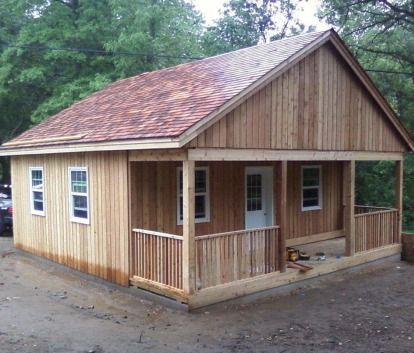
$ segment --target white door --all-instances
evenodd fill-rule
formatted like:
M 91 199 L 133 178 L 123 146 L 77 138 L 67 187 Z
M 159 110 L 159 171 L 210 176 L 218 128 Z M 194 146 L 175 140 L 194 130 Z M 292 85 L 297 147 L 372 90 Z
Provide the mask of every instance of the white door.
M 259 228 L 273 225 L 273 186 L 272 188 L 273 171 L 273 167 L 246 167 L 245 178 L 245 225 L 246 229 Z

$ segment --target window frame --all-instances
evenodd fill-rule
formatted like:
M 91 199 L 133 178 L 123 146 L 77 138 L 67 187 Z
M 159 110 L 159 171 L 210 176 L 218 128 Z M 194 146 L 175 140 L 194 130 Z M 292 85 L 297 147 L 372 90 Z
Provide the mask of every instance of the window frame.
M 30 206 L 31 214 L 33 215 L 46 217 L 46 212 L 45 191 L 45 180 L 44 167 L 42 166 L 36 166 L 34 167 L 29 167 L 29 173 L 30 201 Z M 32 172 L 34 171 L 41 171 L 42 173 L 42 189 L 41 191 L 33 189 L 33 179 Z M 33 194 L 36 190 L 36 192 L 41 192 L 42 194 L 43 209 L 42 211 L 34 209 L 34 199 Z
M 69 197 L 69 212 L 71 222 L 83 224 L 88 225 L 90 224 L 90 208 L 89 185 L 89 172 L 87 167 L 68 167 L 68 175 Z M 72 184 L 71 173 L 74 171 L 82 171 L 86 172 L 86 186 L 87 188 L 86 193 L 72 192 Z M 74 216 L 73 196 L 86 196 L 87 204 L 87 218 L 83 218 Z
M 304 211 L 322 210 L 322 166 L 320 165 L 302 165 L 301 172 L 301 210 Z M 304 186 L 304 171 L 307 169 L 318 169 L 319 177 L 319 181 L 318 186 Z M 318 190 L 318 205 L 314 206 L 304 206 L 304 200 L 303 193 L 304 195 L 304 190 L 309 189 L 315 189 L 317 188 Z
M 205 197 L 205 217 L 199 218 L 194 217 L 195 223 L 205 223 L 210 222 L 210 196 L 209 173 L 209 169 L 208 165 L 203 167 L 196 167 L 194 172 L 202 170 L 206 172 L 206 191 L 202 193 L 194 192 L 194 197 L 204 195 Z M 176 175 L 176 206 L 177 212 L 176 210 L 177 225 L 183 225 L 183 219 L 181 219 L 180 208 L 180 198 L 184 195 L 180 191 L 180 175 L 183 171 L 183 167 L 178 167 Z

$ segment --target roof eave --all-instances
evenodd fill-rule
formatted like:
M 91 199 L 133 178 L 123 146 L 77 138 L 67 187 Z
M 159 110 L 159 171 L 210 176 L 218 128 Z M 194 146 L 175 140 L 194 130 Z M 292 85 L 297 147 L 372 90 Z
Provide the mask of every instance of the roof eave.
M 110 151 L 129 150 L 167 149 L 173 149 L 180 148 L 180 144 L 177 138 L 150 138 L 146 139 L 126 140 L 113 141 L 69 144 L 28 146 L 0 148 L 0 157 L 26 155 L 49 154 L 65 153 L 88 152 Z

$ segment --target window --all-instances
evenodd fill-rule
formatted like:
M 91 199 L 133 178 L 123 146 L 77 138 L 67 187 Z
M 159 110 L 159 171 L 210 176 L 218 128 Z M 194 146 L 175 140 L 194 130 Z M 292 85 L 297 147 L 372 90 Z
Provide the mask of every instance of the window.
M 322 208 L 321 197 L 321 166 L 302 166 L 302 211 L 311 210 L 317 210 Z
M 262 174 L 248 174 L 247 177 L 247 184 L 246 182 L 247 194 L 246 203 L 247 211 L 258 211 L 262 210 Z
M 45 215 L 44 194 L 44 182 L 43 167 L 31 167 L 30 170 L 30 191 L 31 209 L 31 213 L 35 215 L 39 215 L 43 216 Z
M 200 167 L 195 169 L 195 223 L 205 222 L 209 222 L 209 196 L 208 167 Z M 183 173 L 180 167 L 177 172 L 177 223 L 182 225 L 183 217 Z
M 87 168 L 69 168 L 70 207 L 70 212 L 71 220 L 75 222 L 89 224 L 89 207 L 88 184 L 88 173 Z

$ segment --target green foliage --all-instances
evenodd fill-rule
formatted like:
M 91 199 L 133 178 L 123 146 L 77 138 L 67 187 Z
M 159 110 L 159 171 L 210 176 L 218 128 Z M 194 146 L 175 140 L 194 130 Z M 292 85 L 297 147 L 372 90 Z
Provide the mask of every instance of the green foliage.
M 115 68 L 119 75 L 123 77 L 132 75 L 140 72 L 153 70 L 182 63 L 183 59 L 172 58 L 173 56 L 180 57 L 201 57 L 202 53 L 200 44 L 203 20 L 200 14 L 195 11 L 193 6 L 182 0 L 170 0 L 158 1 L 154 0 L 145 2 L 141 0 L 111 0 L 112 16 L 112 21 L 116 36 L 105 44 L 105 48 L 112 51 L 148 53 L 150 55 L 134 56 L 118 56 L 114 58 Z M 161 57 L 155 57 L 150 54 L 166 55 Z
M 259 1 L 247 0 L 231 0 L 225 4 L 224 11 L 222 15 L 216 22 L 214 26 L 208 27 L 203 39 L 203 46 L 208 55 L 213 55 L 238 49 L 254 45 L 260 42 L 266 42 L 272 40 L 284 38 L 287 34 L 296 34 L 304 31 L 304 25 L 300 23 L 294 15 L 300 1 L 284 0 L 263 0 Z
M 378 162 L 356 162 L 356 178 L 355 182 L 356 200 L 356 204 L 363 205 L 372 205 L 382 207 L 393 207 L 395 198 L 394 175 L 394 162 L 388 161 L 382 161 Z

